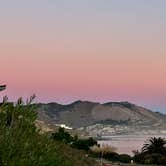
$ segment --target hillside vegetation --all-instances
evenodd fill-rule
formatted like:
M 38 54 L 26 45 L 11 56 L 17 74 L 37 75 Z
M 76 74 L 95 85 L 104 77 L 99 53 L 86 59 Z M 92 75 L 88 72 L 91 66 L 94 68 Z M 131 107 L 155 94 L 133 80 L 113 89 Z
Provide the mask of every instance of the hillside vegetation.
M 20 97 L 15 105 L 12 103 L 8 103 L 7 98 L 4 98 L 3 102 L 0 107 L 0 165 L 3 166 L 30 166 L 28 165 L 35 166 L 91 166 L 95 166 L 95 162 L 91 159 L 87 158 L 84 152 L 72 148 L 62 142 L 56 141 L 51 139 L 47 134 L 43 134 L 37 129 L 35 125 L 35 121 L 37 117 L 37 113 L 34 110 L 36 106 L 32 102 L 34 97 L 31 97 L 25 104 Z

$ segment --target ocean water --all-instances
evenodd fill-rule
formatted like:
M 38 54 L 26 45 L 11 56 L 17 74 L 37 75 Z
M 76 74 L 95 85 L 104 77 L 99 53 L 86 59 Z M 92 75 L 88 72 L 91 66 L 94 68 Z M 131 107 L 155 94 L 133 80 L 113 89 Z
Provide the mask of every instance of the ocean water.
M 142 147 L 145 142 L 147 142 L 148 139 L 152 137 L 161 137 L 166 139 L 166 135 L 116 135 L 118 136 L 114 135 L 116 136 L 108 136 L 103 138 L 103 140 L 98 141 L 98 144 L 103 145 L 109 145 L 116 148 L 116 152 L 118 152 L 120 154 L 128 154 L 133 156 L 133 152 L 131 151 L 136 150 L 141 150 Z

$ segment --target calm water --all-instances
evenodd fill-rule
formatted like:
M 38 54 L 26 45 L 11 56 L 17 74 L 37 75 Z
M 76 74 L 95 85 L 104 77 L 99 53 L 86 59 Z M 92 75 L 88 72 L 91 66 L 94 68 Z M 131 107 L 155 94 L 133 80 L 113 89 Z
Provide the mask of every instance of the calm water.
M 105 144 L 103 145 L 109 145 L 114 147 L 118 150 L 115 151 L 121 154 L 125 154 L 124 153 L 126 154 L 133 155 L 132 151 L 135 150 L 141 150 L 142 147 L 146 140 L 150 138 L 151 137 L 159 137 L 166 138 L 166 135 L 146 135 L 142 136 L 138 135 L 122 135 L 118 136 L 111 136 L 107 137 L 106 136 L 107 140 L 101 140 L 97 142 L 101 145 Z

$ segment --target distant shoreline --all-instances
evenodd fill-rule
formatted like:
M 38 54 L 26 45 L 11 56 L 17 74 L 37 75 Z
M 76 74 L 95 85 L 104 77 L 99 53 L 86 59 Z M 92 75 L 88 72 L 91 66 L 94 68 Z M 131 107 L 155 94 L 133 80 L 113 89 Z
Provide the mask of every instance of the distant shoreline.
M 103 144 L 106 145 L 112 146 L 116 148 L 117 148 L 117 152 L 120 154 L 128 154 L 132 156 L 133 155 L 132 151 L 135 150 L 141 150 L 142 146 L 146 141 L 147 140 L 152 137 L 159 137 L 166 138 L 166 134 L 158 135 L 159 134 L 153 135 L 154 134 L 150 135 L 136 135 L 133 134 L 129 135 L 116 135 L 103 137 L 103 139 L 98 140 L 98 145 L 99 143 L 102 147 Z

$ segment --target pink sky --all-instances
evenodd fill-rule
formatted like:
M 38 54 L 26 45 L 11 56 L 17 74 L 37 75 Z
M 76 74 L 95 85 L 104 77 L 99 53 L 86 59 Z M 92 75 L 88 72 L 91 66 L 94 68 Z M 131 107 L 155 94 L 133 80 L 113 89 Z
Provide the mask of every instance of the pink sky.
M 63 9 L 58 11 L 54 13 L 54 6 L 50 8 L 40 7 L 33 9 L 33 5 L 24 11 L 21 6 L 17 11 L 13 6 L 12 11 L 7 7 L 7 11 L 3 11 L 4 17 L 2 17 L 0 37 L 0 64 L 1 68 L 0 73 L 1 78 L 0 82 L 8 85 L 7 90 L 0 95 L 8 95 L 11 100 L 16 100 L 19 96 L 28 97 L 34 93 L 37 95 L 37 100 L 46 102 L 55 101 L 62 103 L 68 103 L 74 100 L 82 99 L 102 102 L 113 101 L 130 101 L 140 105 L 144 105 L 157 111 L 164 111 L 166 107 L 166 73 L 166 49 L 165 45 L 166 41 L 166 31 L 165 33 L 166 24 L 159 15 L 159 10 L 154 12 L 148 5 L 146 10 L 153 11 L 154 15 L 150 13 L 146 13 L 142 16 L 139 10 L 137 11 L 132 10 L 128 13 L 122 10 L 121 12 L 107 10 L 100 11 L 98 8 L 88 11 L 85 16 L 84 9 L 81 13 L 74 9 L 81 6 L 69 7 L 63 5 Z M 64 10 L 69 12 L 67 14 L 61 11 Z M 133 5 L 131 7 L 140 8 Z M 74 11 L 71 15 L 70 11 Z M 97 11 L 97 16 L 94 15 Z

